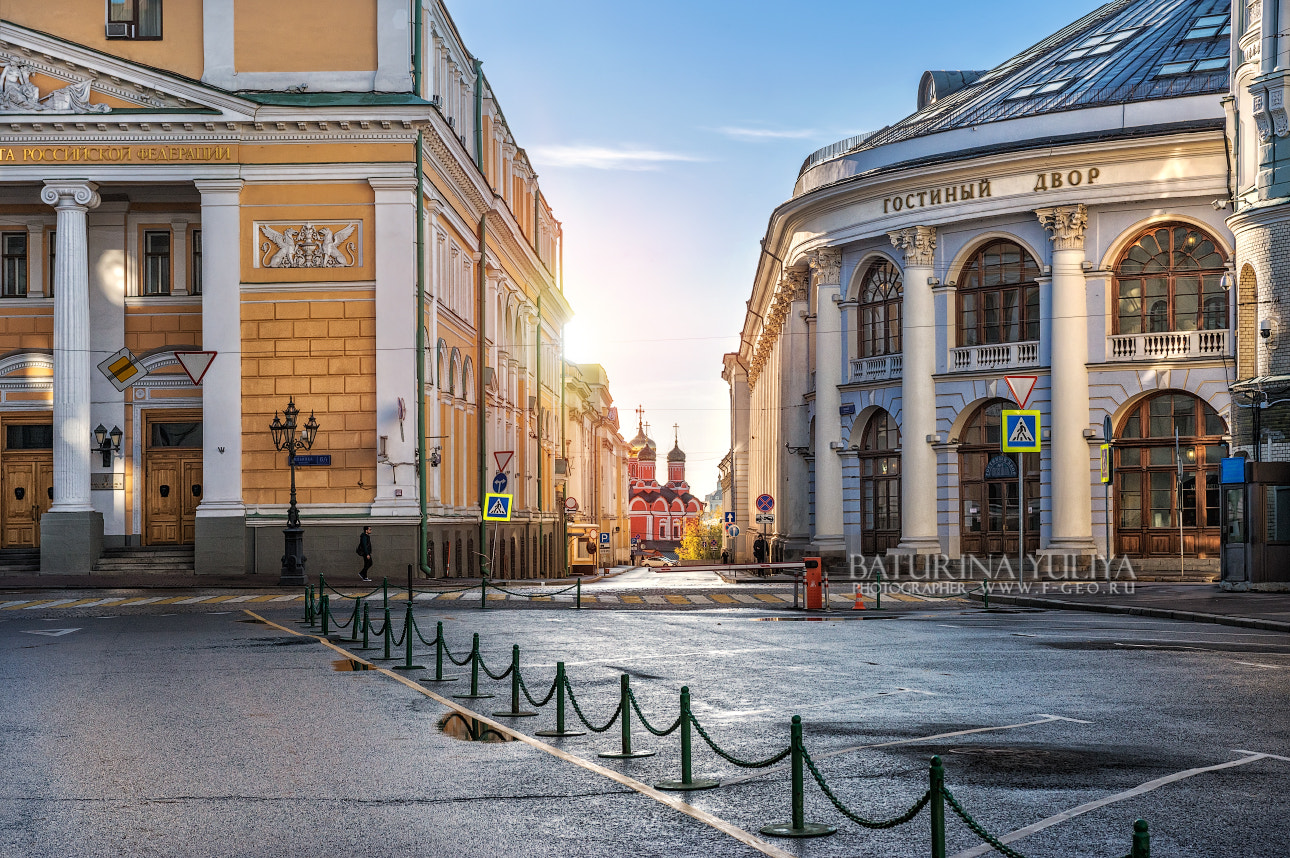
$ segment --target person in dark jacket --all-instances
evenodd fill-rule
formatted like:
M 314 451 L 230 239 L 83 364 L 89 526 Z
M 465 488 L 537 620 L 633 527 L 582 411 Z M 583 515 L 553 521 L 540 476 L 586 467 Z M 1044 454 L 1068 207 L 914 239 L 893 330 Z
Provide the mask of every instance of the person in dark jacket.
M 768 544 L 760 534 L 754 543 L 753 550 L 756 563 L 761 564 L 766 563 Z
M 373 565 L 372 561 L 371 526 L 365 526 L 362 532 L 355 552 L 363 558 L 364 564 L 360 573 L 361 580 L 366 581 L 372 580 L 368 577 L 368 571 Z

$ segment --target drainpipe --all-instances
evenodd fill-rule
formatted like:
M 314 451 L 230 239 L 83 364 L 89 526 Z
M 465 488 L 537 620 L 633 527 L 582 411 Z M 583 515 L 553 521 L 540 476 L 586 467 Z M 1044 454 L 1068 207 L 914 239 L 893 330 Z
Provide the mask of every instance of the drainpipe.
M 562 325 L 560 358 L 561 366 L 560 391 L 560 442 L 559 455 L 566 460 L 565 470 L 566 500 L 568 496 L 569 474 L 569 463 L 567 459 L 567 444 L 565 436 L 565 424 L 567 420 L 565 394 L 566 390 L 565 331 Z M 566 578 L 569 573 L 567 508 L 562 505 L 559 512 L 562 526 L 562 555 Z
M 539 530 L 538 552 L 541 556 L 544 534 L 544 523 L 542 518 L 544 495 L 544 454 L 543 450 L 541 394 L 542 382 L 542 299 L 539 293 L 537 301 L 536 350 L 536 424 L 537 446 L 537 484 L 538 492 L 537 507 Z M 542 565 L 539 560 L 538 569 Z
M 432 575 L 427 563 L 428 493 L 428 476 L 429 460 L 426 449 L 425 412 L 425 382 L 424 371 L 427 345 L 425 335 L 425 287 L 424 174 L 422 156 L 424 141 L 424 129 L 419 129 L 414 153 L 417 183 L 416 188 L 416 372 L 417 394 L 416 398 L 419 519 L 418 536 L 418 568 L 427 578 Z M 414 0 L 412 66 L 414 95 L 421 96 L 423 58 L 422 45 L 423 12 L 422 0 Z
M 487 548 L 487 523 L 484 517 L 486 506 L 487 435 L 485 374 L 486 370 L 486 309 L 487 305 L 486 284 L 486 224 L 487 212 L 481 215 L 478 230 L 478 242 L 480 250 L 480 259 L 477 271 L 477 365 L 476 386 L 477 414 L 478 497 L 480 512 L 479 529 L 480 547 L 479 552 L 491 562 L 491 555 Z M 483 570 L 481 562 L 481 575 Z
M 475 111 L 474 122 L 475 144 L 475 158 L 478 169 L 483 172 L 483 145 L 482 132 L 483 86 L 482 61 L 476 58 L 474 62 L 475 84 Z

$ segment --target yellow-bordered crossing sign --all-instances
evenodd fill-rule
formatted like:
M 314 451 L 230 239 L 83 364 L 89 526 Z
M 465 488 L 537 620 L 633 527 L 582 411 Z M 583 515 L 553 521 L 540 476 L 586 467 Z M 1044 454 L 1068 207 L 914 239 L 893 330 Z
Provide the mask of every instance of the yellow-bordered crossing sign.
M 513 495 L 507 494 L 487 493 L 485 501 L 484 519 L 491 521 L 510 521 L 513 502 Z
M 1002 414 L 1003 423 L 1002 452 L 1040 452 L 1041 414 L 1039 410 L 1004 410 Z

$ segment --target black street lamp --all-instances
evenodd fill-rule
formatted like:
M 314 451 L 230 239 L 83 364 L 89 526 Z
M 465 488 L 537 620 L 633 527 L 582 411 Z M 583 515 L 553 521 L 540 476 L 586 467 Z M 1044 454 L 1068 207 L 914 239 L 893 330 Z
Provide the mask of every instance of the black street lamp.
M 118 426 L 114 426 L 110 432 L 100 423 L 93 432 L 94 438 L 93 452 L 99 452 L 102 456 L 102 467 L 111 467 L 113 453 L 120 453 L 121 447 L 122 431 Z
M 276 413 L 270 428 L 276 450 L 287 452 L 291 483 L 288 525 L 284 530 L 285 547 L 280 576 L 279 585 L 302 585 L 306 583 L 305 570 L 306 559 L 303 553 L 303 535 L 297 505 L 295 471 L 295 461 L 298 451 L 311 449 L 319 427 L 312 411 L 301 432 L 297 435 L 297 420 L 299 412 L 291 398 L 289 402 L 281 417 Z

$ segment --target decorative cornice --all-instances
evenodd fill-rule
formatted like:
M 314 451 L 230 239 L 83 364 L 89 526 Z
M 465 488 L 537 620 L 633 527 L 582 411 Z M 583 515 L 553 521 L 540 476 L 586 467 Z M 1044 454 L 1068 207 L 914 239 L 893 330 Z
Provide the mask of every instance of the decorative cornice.
M 1042 226 L 1051 233 L 1054 250 L 1083 250 L 1086 230 L 1088 222 L 1087 209 L 1085 205 L 1064 206 L 1034 210 Z
M 929 268 L 933 266 L 937 240 L 936 227 L 916 226 L 888 233 L 892 245 L 903 252 L 906 267 L 916 267 Z

